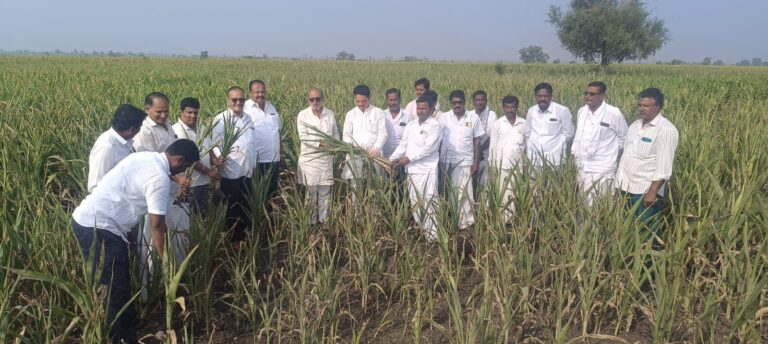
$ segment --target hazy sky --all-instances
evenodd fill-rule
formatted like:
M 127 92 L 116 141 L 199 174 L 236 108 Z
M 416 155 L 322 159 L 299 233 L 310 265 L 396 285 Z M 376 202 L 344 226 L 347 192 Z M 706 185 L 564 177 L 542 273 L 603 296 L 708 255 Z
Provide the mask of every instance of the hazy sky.
M 486 0 L 463 1 L 347 0 L 312 1 L 290 0 L 264 1 L 229 0 L 214 1 L 192 0 L 183 1 L 145 0 L 116 1 L 102 0 L 0 0 L 0 49 L 44 51 L 62 50 L 113 51 L 171 54 L 196 54 L 205 49 L 212 55 L 262 55 L 292 57 L 316 57 L 333 56 L 341 50 L 352 52 L 359 58 L 400 58 L 407 55 L 435 59 L 491 61 L 517 61 L 519 48 L 534 44 L 539 45 L 554 58 L 568 61 L 574 58 L 559 45 L 554 29 L 545 21 L 549 5 L 567 6 L 568 0 L 530 1 Z M 695 1 L 691 0 L 647 0 L 647 7 L 653 15 L 664 20 L 671 34 L 671 40 L 649 61 L 678 59 L 695 62 L 707 56 L 730 63 L 758 56 L 768 61 L 768 0 Z

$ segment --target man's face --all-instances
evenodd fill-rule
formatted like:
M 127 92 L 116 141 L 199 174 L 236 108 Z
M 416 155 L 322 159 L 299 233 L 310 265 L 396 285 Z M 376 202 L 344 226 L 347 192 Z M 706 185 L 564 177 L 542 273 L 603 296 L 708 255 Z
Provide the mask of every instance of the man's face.
M 458 97 L 454 97 L 450 99 L 451 105 L 451 107 L 455 115 L 463 115 L 465 111 L 465 100 L 462 99 Z
M 548 109 L 552 99 L 552 95 L 549 91 L 545 89 L 542 89 L 537 92 L 536 92 L 535 96 L 537 103 L 539 107 L 542 111 Z
M 513 103 L 508 103 L 510 104 L 503 104 L 503 109 L 506 115 L 509 116 L 517 116 L 518 108 L 518 106 Z
M 369 108 L 370 102 L 369 98 L 363 95 L 355 95 L 355 103 L 358 108 L 362 111 L 364 111 Z
M 185 107 L 180 113 L 180 118 L 183 123 L 188 126 L 193 128 L 196 127 L 197 122 L 199 113 L 199 109 L 191 107 Z
M 308 97 L 309 104 L 313 111 L 318 112 L 322 111 L 323 105 L 323 100 L 322 96 L 320 92 L 316 90 L 313 90 L 309 92 Z
M 157 97 L 153 99 L 152 106 L 145 107 L 145 111 L 150 119 L 154 122 L 159 125 L 165 125 L 169 115 L 169 105 L 167 100 Z
M 434 111 L 434 108 L 429 106 L 429 102 L 418 102 L 417 105 L 416 110 L 418 118 L 419 116 L 420 121 L 424 121 L 430 117 Z
M 181 155 L 176 155 L 178 156 L 173 156 L 169 157 L 169 164 L 171 175 L 175 175 L 181 173 L 185 171 L 195 163 L 193 162 L 189 162 L 185 161 Z
M 656 103 L 655 99 L 651 98 L 639 98 L 638 103 L 639 117 L 642 119 L 647 121 L 653 119 L 656 115 L 660 113 L 661 107 Z
M 125 137 L 125 139 L 131 139 L 135 137 L 139 132 L 141 128 L 139 127 L 133 127 L 129 129 L 128 133 L 128 137 Z
M 478 95 L 473 98 L 473 104 L 478 115 L 480 114 L 480 112 L 484 111 L 487 105 L 487 96 L 485 95 Z
M 266 101 L 267 90 L 265 85 L 258 83 L 254 83 L 249 92 L 250 99 L 257 103 L 261 107 L 263 107 Z
M 415 88 L 416 93 L 417 97 L 420 97 L 424 95 L 424 94 L 427 90 L 425 86 L 423 85 L 416 85 Z
M 599 87 L 593 86 L 587 88 L 585 92 L 584 91 L 584 96 L 585 102 L 588 107 L 592 109 L 597 109 L 602 103 L 604 99 L 605 94 L 601 92 Z
M 391 93 L 387 95 L 387 105 L 390 111 L 395 111 L 399 110 L 401 104 L 401 100 L 397 93 Z
M 227 101 L 229 109 L 230 109 L 236 113 L 241 113 L 243 109 L 245 100 L 244 96 L 244 92 L 238 89 L 232 89 L 228 94 Z

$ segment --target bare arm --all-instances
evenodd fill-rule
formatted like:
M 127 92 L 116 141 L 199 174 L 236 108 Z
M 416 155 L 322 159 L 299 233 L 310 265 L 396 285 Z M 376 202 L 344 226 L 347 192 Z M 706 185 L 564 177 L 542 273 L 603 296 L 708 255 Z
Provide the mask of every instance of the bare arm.
M 164 259 L 164 248 L 166 229 L 165 215 L 148 214 L 150 215 L 150 224 L 152 241 L 160 259 Z

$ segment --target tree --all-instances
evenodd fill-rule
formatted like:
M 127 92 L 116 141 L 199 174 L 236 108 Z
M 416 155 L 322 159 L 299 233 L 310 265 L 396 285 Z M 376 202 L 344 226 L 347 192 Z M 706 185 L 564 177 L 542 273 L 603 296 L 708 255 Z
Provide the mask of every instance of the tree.
M 712 64 L 712 59 L 709 57 L 705 57 L 701 63 L 703 65 L 708 65 Z
M 670 64 L 673 65 L 681 65 L 685 63 L 682 60 L 678 59 L 674 59 L 670 61 Z
M 583 59 L 587 62 L 599 61 L 601 74 L 605 72 L 609 63 L 619 63 L 626 60 L 643 59 L 652 55 L 666 43 L 669 38 L 669 32 L 662 20 L 651 17 L 640 0 L 571 0 L 570 9 L 565 12 L 559 7 L 555 6 L 550 7 L 549 15 L 549 21 L 557 30 L 558 37 L 564 47 L 574 55 Z
M 199 57 L 201 59 L 207 59 L 208 57 L 208 51 L 201 51 Z
M 752 59 L 752 65 L 755 66 L 762 66 L 762 59 L 758 57 L 756 57 Z
M 721 60 L 716 60 L 713 64 L 718 66 L 722 66 L 726 64 Z
M 750 66 L 750 61 L 746 59 L 742 60 L 738 63 L 735 65 L 740 66 Z
M 519 50 L 520 60 L 524 63 L 546 63 L 549 59 L 549 55 L 543 51 L 542 47 L 534 45 L 529 46 Z
M 355 60 L 355 55 L 351 53 L 349 53 L 345 51 L 340 51 L 342 52 L 337 53 L 336 59 L 339 60 L 351 60 L 351 61 Z

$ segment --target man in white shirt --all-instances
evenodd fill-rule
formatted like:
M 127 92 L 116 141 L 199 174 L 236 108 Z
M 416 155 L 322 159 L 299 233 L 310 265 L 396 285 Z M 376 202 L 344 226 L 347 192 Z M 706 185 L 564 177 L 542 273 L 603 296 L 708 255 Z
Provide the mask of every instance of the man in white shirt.
M 383 153 L 383 149 L 388 137 L 387 132 L 385 113 L 377 107 L 371 105 L 370 100 L 370 89 L 365 85 L 358 85 L 353 90 L 356 106 L 346 114 L 343 129 L 343 141 L 347 143 L 355 145 L 365 150 L 372 157 L 378 157 Z M 374 173 L 366 168 L 366 161 L 360 157 L 347 156 L 347 161 L 342 175 L 344 179 L 348 180 L 353 189 L 356 187 L 358 178 L 365 180 L 368 173 Z M 355 196 L 353 191 L 352 199 L 354 200 Z
M 458 216 L 458 229 L 463 230 L 474 224 L 474 217 L 472 208 L 474 201 L 472 178 L 478 171 L 481 156 L 480 147 L 480 140 L 485 132 L 478 116 L 465 110 L 465 95 L 463 91 L 456 90 L 450 93 L 449 98 L 452 110 L 441 115 L 438 119 L 443 129 L 443 135 L 440 154 L 440 160 L 443 176 L 442 189 L 450 204 L 458 206 L 453 213 Z
M 227 199 L 226 227 L 232 231 L 231 241 L 238 248 L 246 237 L 251 228 L 252 222 L 249 215 L 250 211 L 249 196 L 252 189 L 252 176 L 254 165 L 253 157 L 254 143 L 253 125 L 250 117 L 243 111 L 245 100 L 245 91 L 236 85 L 227 89 L 227 110 L 220 113 L 214 118 L 214 126 L 212 130 L 212 143 L 218 147 L 213 150 L 216 158 L 223 160 L 221 175 L 220 189 Z
M 394 170 L 404 166 L 407 170 L 409 185 L 409 197 L 413 212 L 413 216 L 416 222 L 424 232 L 426 240 L 431 243 L 437 239 L 437 231 L 435 225 L 435 219 L 439 154 L 439 149 L 443 134 L 441 125 L 438 120 L 432 117 L 434 110 L 434 103 L 431 98 L 423 96 L 417 100 L 417 112 L 418 120 L 410 121 L 406 126 L 402 139 L 390 158 Z
M 434 91 L 432 90 L 428 90 L 424 92 L 424 96 L 432 100 L 434 104 L 438 104 L 438 94 Z M 435 118 L 439 118 L 443 113 L 444 112 L 440 111 L 436 106 L 432 111 L 432 115 L 431 116 Z
M 415 81 L 414 86 L 416 95 L 416 99 L 413 100 L 407 104 L 405 109 L 406 113 L 412 114 L 412 115 L 416 113 L 417 99 L 426 94 L 426 92 L 430 91 L 430 81 L 426 78 L 421 78 Z M 434 108 L 433 112 L 440 112 L 440 105 L 435 98 Z
M 525 150 L 525 132 L 524 127 L 525 119 L 518 117 L 519 100 L 516 96 L 507 95 L 502 100 L 504 115 L 492 123 L 490 136 L 489 153 L 491 169 L 497 173 L 499 193 L 504 214 L 505 223 L 508 223 L 515 214 L 514 191 L 516 176 L 522 172 Z
M 470 113 L 473 113 L 479 117 L 485 133 L 481 138 L 481 143 L 480 148 L 482 155 L 478 171 L 473 179 L 474 196 L 476 200 L 478 199 L 482 188 L 484 188 L 487 183 L 487 176 L 486 172 L 488 168 L 490 137 L 491 128 L 494 122 L 497 118 L 497 114 L 493 111 L 489 109 L 488 105 L 487 93 L 483 90 L 478 90 L 473 93 L 472 97 L 474 108 Z
M 611 194 L 617 166 L 627 132 L 627 124 L 621 111 L 617 108 L 606 103 L 604 99 L 607 88 L 606 84 L 601 81 L 595 81 L 588 84 L 584 95 L 586 104 L 578 110 L 576 132 L 571 150 L 574 156 L 578 171 L 579 185 L 582 192 L 586 194 L 587 204 L 591 206 L 595 198 L 602 195 Z
M 89 192 L 92 192 L 106 173 L 110 170 L 120 161 L 129 155 L 132 151 L 133 138 L 139 131 L 146 116 L 145 112 L 129 104 L 124 104 L 117 107 L 114 114 L 111 128 L 101 134 L 95 142 L 89 154 L 88 175 L 88 182 L 87 187 Z
M 334 153 L 323 152 L 324 145 L 320 133 L 339 139 L 339 132 L 334 113 L 323 106 L 323 91 L 313 87 L 308 93 L 309 107 L 301 111 L 297 116 L 297 126 L 300 142 L 300 148 L 297 173 L 298 183 L 306 186 L 306 197 L 309 204 L 313 209 L 311 224 L 325 223 L 329 216 L 329 208 L 331 193 L 331 187 L 334 181 Z
M 205 127 L 198 122 L 200 107 L 199 99 L 189 97 L 182 99 L 179 107 L 180 109 L 179 120 L 172 127 L 177 137 L 191 140 L 197 144 L 202 155 L 200 161 L 193 165 L 193 170 L 188 178 L 191 180 L 190 195 L 190 208 L 195 213 L 206 213 L 208 208 L 208 199 L 210 195 L 210 180 L 219 178 L 219 174 L 216 170 L 212 168 L 211 160 L 211 135 L 207 132 Z
M 130 303 L 132 297 L 129 258 L 129 233 L 143 215 L 149 213 L 152 242 L 159 258 L 164 259 L 164 243 L 166 228 L 165 220 L 171 183 L 170 176 L 181 172 L 199 160 L 199 153 L 194 143 L 188 140 L 179 140 L 168 146 L 164 153 L 150 152 L 143 152 L 132 154 L 124 159 L 108 172 L 91 194 L 86 197 L 74 211 L 72 215 L 72 227 L 85 261 L 93 260 L 90 278 L 95 278 L 95 270 L 101 260 L 103 264 L 99 279 L 101 284 L 109 286 L 108 299 L 105 303 L 107 324 L 113 324 L 110 333 L 111 341 L 117 343 L 122 340 L 128 343 L 137 343 L 138 339 L 133 325 L 136 315 L 134 308 Z M 116 320 L 116 314 L 126 308 Z M 92 246 L 96 249 L 91 251 Z
M 654 249 L 662 248 L 656 236 L 661 235 L 659 226 L 658 215 L 664 208 L 664 198 L 666 182 L 671 178 L 674 159 L 679 137 L 678 131 L 674 125 L 661 114 L 664 104 L 664 94 L 657 88 L 647 88 L 640 93 L 638 102 L 639 118 L 629 126 L 624 146 L 616 177 L 616 186 L 627 199 L 627 208 L 636 207 L 636 218 L 646 224 L 646 240 L 652 240 Z
M 387 132 L 387 140 L 384 149 L 384 157 L 389 158 L 399 144 L 399 143 L 402 138 L 404 130 L 408 122 L 416 118 L 415 114 L 407 113 L 401 106 L 401 100 L 400 91 L 394 87 L 386 91 L 387 110 L 386 108 L 385 113 Z
M 270 199 L 276 193 L 278 186 L 278 177 L 281 165 L 285 160 L 283 146 L 280 134 L 281 124 L 280 116 L 273 104 L 267 100 L 267 88 L 264 81 L 256 79 L 249 82 L 249 99 L 245 102 L 244 110 L 251 118 L 254 130 L 255 148 L 253 160 L 256 165 L 255 172 L 259 174 L 261 184 L 267 187 L 266 200 L 268 209 L 270 209 Z
M 532 163 L 534 173 L 539 173 L 545 164 L 556 168 L 563 164 L 567 155 L 567 147 L 574 135 L 574 126 L 572 120 L 572 114 L 568 108 L 553 101 L 553 87 L 547 83 L 540 83 L 534 89 L 535 97 L 537 104 L 529 109 L 527 115 L 525 123 L 527 145 L 526 149 L 528 157 Z

